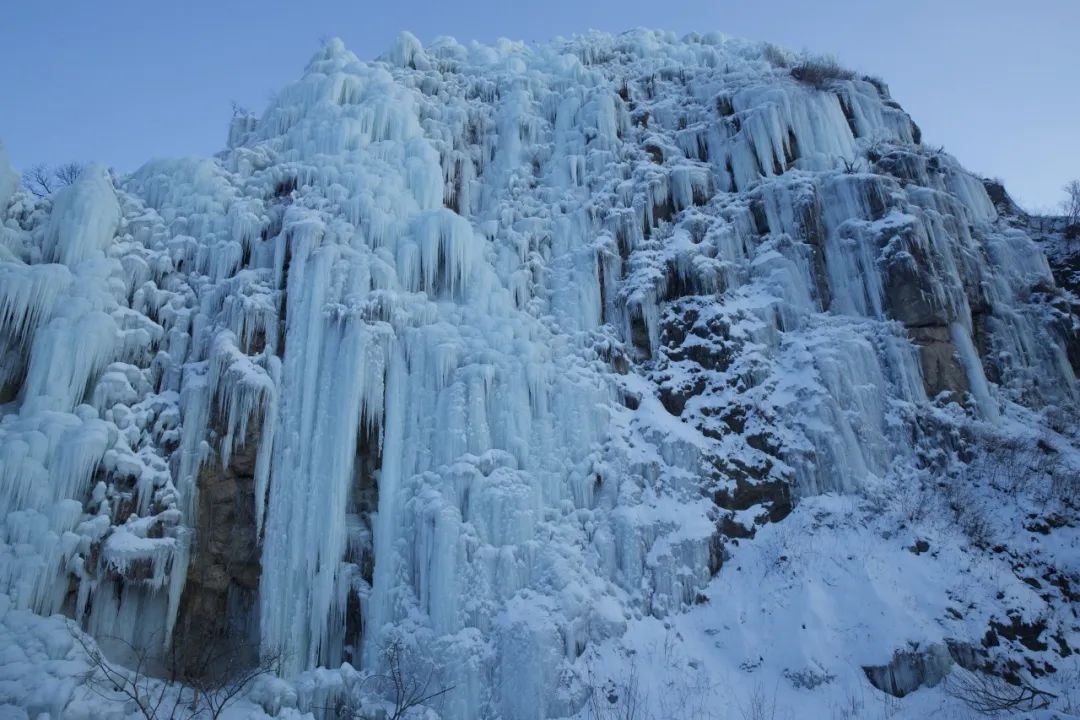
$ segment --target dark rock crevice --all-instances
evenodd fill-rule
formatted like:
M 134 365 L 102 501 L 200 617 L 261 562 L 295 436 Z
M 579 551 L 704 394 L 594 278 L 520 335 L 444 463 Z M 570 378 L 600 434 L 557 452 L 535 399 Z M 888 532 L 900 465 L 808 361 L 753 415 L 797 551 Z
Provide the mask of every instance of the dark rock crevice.
M 254 665 L 258 660 L 258 597 L 261 574 L 261 554 L 255 516 L 255 467 L 262 424 L 260 418 L 252 418 L 244 443 L 235 449 L 227 465 L 223 467 L 219 453 L 214 453 L 204 462 L 198 477 L 197 519 L 184 591 L 180 602 L 174 640 L 180 665 L 190 670 L 216 648 L 220 656 L 234 656 L 237 663 Z

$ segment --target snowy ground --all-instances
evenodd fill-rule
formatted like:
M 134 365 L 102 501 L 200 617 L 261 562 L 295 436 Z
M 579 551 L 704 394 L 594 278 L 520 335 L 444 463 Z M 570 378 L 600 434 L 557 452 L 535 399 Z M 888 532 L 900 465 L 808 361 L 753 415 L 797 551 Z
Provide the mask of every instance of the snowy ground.
M 974 459 L 937 478 L 912 478 L 909 486 L 880 487 L 876 493 L 855 496 L 823 495 L 802 500 L 785 520 L 761 527 L 753 539 L 729 543 L 730 557 L 705 591 L 708 601 L 668 619 L 640 618 L 631 623 L 621 643 L 610 643 L 588 660 L 600 687 L 613 688 L 609 717 L 625 717 L 626 697 L 641 703 L 640 718 L 961 718 L 982 717 L 960 699 L 954 679 L 897 698 L 873 688 L 862 668 L 889 664 L 895 651 L 918 651 L 959 641 L 981 648 L 989 625 L 1012 617 L 1058 629 L 1056 639 L 1046 629 L 1026 646 L 1000 638 L 989 650 L 995 658 L 1028 658 L 1032 666 L 1050 665 L 1033 684 L 1057 696 L 1046 713 L 1013 713 L 1027 717 L 1069 717 L 1080 715 L 1080 655 L 1068 651 L 1080 642 L 1075 585 L 1070 597 L 1046 581 L 1059 573 L 1075 581 L 1080 569 L 1080 536 L 1075 505 L 1064 503 L 1053 482 L 1067 481 L 1075 494 L 1080 467 L 1076 438 L 1032 429 L 1040 424 L 1033 415 L 1019 410 L 999 427 L 977 426 Z M 1014 449 L 1041 440 L 1059 452 L 1052 466 Z M 598 715 L 591 705 L 582 718 Z M 956 407 L 940 413 L 955 418 Z
M 764 528 L 753 542 L 742 544 L 708 590 L 709 603 L 664 621 L 649 618 L 633 623 L 621 648 L 607 648 L 596 662 L 601 676 L 625 687 L 630 669 L 637 668 L 638 691 L 656 718 L 958 718 L 976 715 L 941 687 L 920 689 L 900 700 L 878 690 L 869 684 L 861 666 L 887 664 L 895 650 L 924 647 L 950 638 L 978 636 L 987 618 L 1012 605 L 986 592 L 994 586 L 1022 601 L 1032 590 L 1014 577 L 1007 563 L 967 551 L 934 534 L 929 554 L 915 555 L 910 549 L 918 535 L 910 530 L 890 535 L 891 522 L 882 522 L 880 509 L 851 498 L 824 496 L 805 502 L 784 522 Z M 1077 682 L 1080 666 L 1075 658 L 1061 667 L 1062 678 L 1049 680 L 1048 690 L 1068 694 L 1069 684 Z M 1079 546 L 1074 529 L 1069 540 L 1075 555 Z M 949 609 L 965 611 L 961 619 L 950 619 Z M 1071 709 L 1079 710 L 1074 685 Z M 768 713 L 759 715 L 755 708 L 764 703 Z

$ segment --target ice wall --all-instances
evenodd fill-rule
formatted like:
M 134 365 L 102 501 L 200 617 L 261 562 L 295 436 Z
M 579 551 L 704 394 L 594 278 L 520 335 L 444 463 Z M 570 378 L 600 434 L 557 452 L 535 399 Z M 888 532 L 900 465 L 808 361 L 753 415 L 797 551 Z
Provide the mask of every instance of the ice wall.
M 124 213 L 114 182 L 103 168 L 91 166 L 72 184 L 37 204 L 18 191 L 7 208 L 5 231 L 7 258 L 0 266 L 2 306 L 0 333 L 5 345 L 1 377 L 5 403 L 0 425 L 0 506 L 4 521 L 0 561 L 0 583 L 16 605 L 46 614 L 63 611 L 85 620 L 94 632 L 157 645 L 166 643 L 169 605 L 178 602 L 182 579 L 188 530 L 182 523 L 167 453 L 176 436 L 181 418 L 171 392 L 159 384 L 154 351 L 165 331 L 155 320 L 130 307 L 131 296 L 146 270 L 147 248 L 133 236 L 142 220 Z
M 91 168 L 71 187 L 39 202 L 7 186 L 0 156 L 0 339 L 4 339 L 0 376 L 0 585 L 18 607 L 71 614 L 98 635 L 167 645 L 184 601 L 200 494 L 239 449 L 255 443 L 253 522 L 262 550 L 257 606 L 229 609 L 257 628 L 264 653 L 284 652 L 286 675 L 343 662 L 378 671 L 385 642 L 399 636 L 444 668 L 444 717 L 571 715 L 584 700 L 583 650 L 643 615 L 662 617 L 692 604 L 722 560 L 725 528 L 783 515 L 800 494 L 858 492 L 919 467 L 917 414 L 932 403 L 959 402 L 979 421 L 994 422 L 1003 403 L 1076 403 L 1076 381 L 1046 308 L 1030 302 L 1032 290 L 1054 285 L 1031 239 L 1001 222 L 980 183 L 946 155 L 922 147 L 912 121 L 873 81 L 842 78 L 820 89 L 801 84 L 758 43 L 636 30 L 532 46 L 504 41 L 490 48 L 440 39 L 427 48 L 406 34 L 379 61 L 361 62 L 338 41 L 329 41 L 259 117 L 233 118 L 226 151 L 214 159 L 157 160 L 121 179 Z

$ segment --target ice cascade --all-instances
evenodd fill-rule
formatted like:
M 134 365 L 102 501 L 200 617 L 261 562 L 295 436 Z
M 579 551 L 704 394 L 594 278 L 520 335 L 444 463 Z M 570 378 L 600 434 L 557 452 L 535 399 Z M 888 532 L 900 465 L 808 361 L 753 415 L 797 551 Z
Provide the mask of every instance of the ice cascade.
M 574 714 L 586 698 L 584 649 L 621 633 L 634 618 L 675 614 L 696 602 L 723 560 L 724 526 L 760 511 L 782 515 L 799 497 L 826 492 L 858 493 L 920 467 L 917 416 L 936 404 L 958 403 L 974 420 L 993 424 L 1008 405 L 1076 404 L 1079 390 L 1061 322 L 1031 298 L 1054 283 L 1032 239 L 1003 223 L 980 182 L 945 154 L 922 145 L 919 130 L 878 80 L 841 77 L 819 88 L 798 81 L 765 45 L 711 35 L 675 36 L 641 30 L 530 45 L 503 41 L 489 47 L 441 38 L 427 47 L 406 33 L 377 61 L 363 62 L 332 39 L 260 115 L 233 118 L 227 149 L 212 159 L 155 159 L 127 177 L 91 166 L 71 186 L 40 200 L 19 189 L 0 149 L 0 584 L 15 608 L 66 613 L 99 637 L 168 647 L 205 612 L 216 617 L 215 642 L 246 632 L 263 653 L 283 653 L 285 676 L 344 663 L 378 672 L 386 643 L 398 637 L 443 667 L 443 717 L 545 718 Z M 249 555 L 242 570 L 218 560 L 221 531 Z

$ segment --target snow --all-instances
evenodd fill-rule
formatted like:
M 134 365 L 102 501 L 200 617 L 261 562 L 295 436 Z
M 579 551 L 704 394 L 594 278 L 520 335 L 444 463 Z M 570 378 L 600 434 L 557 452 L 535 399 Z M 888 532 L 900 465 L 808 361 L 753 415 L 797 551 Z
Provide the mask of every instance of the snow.
M 264 655 L 283 653 L 282 678 L 263 678 L 236 707 L 236 717 L 317 715 L 349 693 L 376 703 L 365 681 L 386 671 L 385 643 L 402 638 L 455 689 L 432 704 L 442 718 L 588 718 L 598 696 L 642 692 L 654 717 L 734 717 L 757 690 L 775 688 L 776 704 L 819 718 L 879 696 L 859 666 L 886 665 L 898 649 L 980 641 L 990 621 L 1024 608 L 1076 646 L 1060 597 L 1044 599 L 1012 572 L 1010 562 L 961 533 L 1021 527 L 1054 483 L 1012 497 L 963 474 L 1011 435 L 1055 446 L 1065 468 L 1077 468 L 1075 427 L 1049 428 L 1052 407 L 1069 418 L 1079 395 L 1064 336 L 1031 294 L 1053 284 L 1048 264 L 1025 233 L 1005 225 L 978 181 L 947 156 L 916 144 L 911 119 L 868 80 L 839 80 L 826 92 L 797 83 L 757 42 L 639 30 L 531 45 L 502 41 L 490 47 L 402 35 L 379 61 L 365 62 L 331 39 L 260 114 L 232 118 L 227 150 L 215 157 L 154 160 L 126 177 L 92 166 L 72 185 L 41 201 L 13 188 L 0 147 L 0 619 L 11 705 L 32 716 L 91 716 L 97 709 L 74 686 L 80 659 L 57 612 L 75 619 L 92 637 L 166 649 L 178 622 L 209 463 L 225 468 L 254 443 L 255 534 L 261 538 L 261 582 L 251 614 Z M 968 390 L 929 400 L 916 332 L 940 328 Z M 1038 563 L 1075 573 L 1077 532 L 1057 527 Z M 881 714 L 957 707 L 940 689 L 922 689 Z M 950 508 L 981 507 L 980 497 L 1004 506 L 978 522 Z M 903 510 L 915 494 L 933 509 L 913 521 Z M 907 546 L 926 536 L 935 551 L 916 555 Z M 1036 552 L 1019 529 L 1002 539 Z M 955 495 L 933 495 L 933 477 Z
M 587 652 L 587 662 L 600 678 L 624 683 L 633 658 L 665 658 L 641 674 L 640 696 L 647 712 L 659 717 L 685 716 L 670 711 L 674 703 L 687 702 L 688 685 L 704 683 L 711 702 L 728 705 L 731 713 L 701 714 L 692 717 L 740 717 L 754 694 L 763 690 L 779 717 L 836 717 L 843 706 L 859 705 L 852 717 L 964 717 L 971 711 L 941 687 L 922 689 L 900 701 L 871 689 L 860 666 L 887 664 L 894 649 L 929 648 L 964 636 L 976 638 L 989 620 L 1021 607 L 1027 618 L 1069 615 L 1068 607 L 1053 607 L 1009 568 L 1009 555 L 984 555 L 972 549 L 951 517 L 932 508 L 913 516 L 907 498 L 874 494 L 867 496 L 822 495 L 805 499 L 784 522 L 762 527 L 752 541 L 735 541 L 720 573 L 704 590 L 710 602 L 670 618 L 633 621 L 620 641 L 610 641 Z M 1019 548 L 1028 494 L 982 485 L 975 495 L 983 511 L 995 515 L 992 526 L 1002 533 L 993 539 Z M 1074 526 L 1052 546 L 1076 556 L 1078 540 Z M 917 539 L 927 539 L 929 551 L 920 555 L 912 551 Z M 1030 437 L 1031 430 L 1011 427 L 1004 433 Z M 983 429 L 995 443 L 1003 440 L 999 430 Z M 821 684 L 813 688 L 792 679 L 798 675 Z

